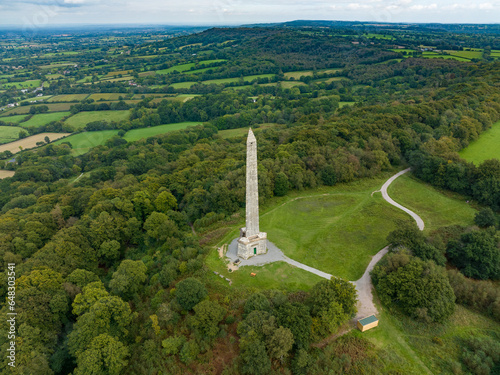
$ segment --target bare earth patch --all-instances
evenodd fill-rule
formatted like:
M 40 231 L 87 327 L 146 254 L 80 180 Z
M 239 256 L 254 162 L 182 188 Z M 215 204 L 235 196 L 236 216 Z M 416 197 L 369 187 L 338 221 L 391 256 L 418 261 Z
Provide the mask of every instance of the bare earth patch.
M 15 172 L 15 171 L 4 170 L 0 170 L 0 179 L 1 179 L 14 176 Z
M 37 142 L 44 141 L 45 136 L 49 137 L 51 142 L 58 139 L 62 138 L 71 134 L 72 133 L 41 133 L 31 136 L 27 137 L 23 139 L 12 142 L 6 144 L 0 145 L 0 152 L 9 151 L 13 153 L 16 153 L 20 151 L 20 145 L 24 149 L 28 149 L 32 148 L 37 147 Z

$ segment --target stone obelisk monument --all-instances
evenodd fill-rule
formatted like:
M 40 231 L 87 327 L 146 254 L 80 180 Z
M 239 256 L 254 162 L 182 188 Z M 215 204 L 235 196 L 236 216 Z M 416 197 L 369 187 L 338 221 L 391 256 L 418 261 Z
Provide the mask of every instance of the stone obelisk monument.
M 259 212 L 258 189 L 257 158 L 257 144 L 256 139 L 251 129 L 249 129 L 247 141 L 246 179 L 246 227 L 240 229 L 240 237 L 238 240 L 238 256 L 245 259 L 255 255 L 266 253 L 267 245 L 267 233 L 259 231 Z

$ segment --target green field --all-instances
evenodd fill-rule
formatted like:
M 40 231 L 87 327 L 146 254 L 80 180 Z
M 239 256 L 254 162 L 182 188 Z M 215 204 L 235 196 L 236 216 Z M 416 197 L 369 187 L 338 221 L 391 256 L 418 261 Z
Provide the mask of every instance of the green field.
M 459 155 L 466 160 L 478 165 L 485 160 L 495 158 L 500 160 L 500 121 L 498 121 L 489 129 L 481 134 L 478 140 L 474 141 L 466 148 L 460 151 Z
M 463 197 L 446 192 L 446 195 L 442 193 L 430 185 L 422 182 L 410 175 L 406 174 L 398 178 L 389 186 L 388 191 L 389 195 L 397 202 L 418 214 L 424 222 L 426 231 L 430 231 L 443 226 L 454 225 L 472 225 L 474 216 L 477 211 L 468 204 Z
M 460 57 L 468 59 L 472 59 L 474 58 L 481 59 L 482 57 L 482 50 L 478 49 L 472 49 L 474 50 L 463 51 L 445 50 L 445 52 L 451 55 Z
M 110 82 L 116 82 L 132 80 L 133 78 L 133 76 L 123 76 L 125 77 L 115 78 L 111 78 L 101 79 L 101 81 Z
M 298 86 L 305 85 L 307 85 L 303 82 L 299 81 L 279 81 L 280 84 L 283 89 L 287 89 Z M 271 83 L 263 84 L 261 85 L 265 86 L 265 85 L 269 86 L 273 85 L 277 85 L 276 81 Z
M 50 103 L 46 104 L 38 104 L 34 106 L 45 105 L 49 108 L 49 112 L 55 112 L 68 111 L 73 104 L 74 106 L 74 103 Z M 12 109 L 8 111 L 4 112 L 4 115 L 17 114 L 28 114 L 30 110 L 31 106 L 20 106 Z
M 184 74 L 197 74 L 205 72 L 211 69 L 214 69 L 214 67 L 207 67 L 203 68 L 197 69 L 185 71 Z
M 379 187 L 384 181 L 367 181 L 363 191 L 352 192 L 346 185 L 330 189 L 326 195 L 307 196 L 292 200 L 261 216 L 261 228 L 267 232 L 269 240 L 276 244 L 290 258 L 325 272 L 351 280 L 357 280 L 362 276 L 372 256 L 387 244 L 386 237 L 396 226 L 396 219 L 408 219 L 403 212 L 389 205 L 379 196 L 370 197 L 371 192 Z
M 247 266 L 239 268 L 237 271 L 229 272 L 222 261 L 219 259 L 217 251 L 212 250 L 206 259 L 206 264 L 211 270 L 216 271 L 232 281 L 232 286 L 237 287 L 242 286 L 259 289 L 273 289 L 293 291 L 308 290 L 317 283 L 324 279 L 307 271 L 292 266 L 284 262 L 277 262 L 261 266 Z M 214 274 L 210 276 L 227 285 L 227 281 Z M 255 277 L 251 277 L 251 273 L 256 273 Z
M 408 53 L 412 53 L 417 51 L 413 49 L 408 49 L 404 48 L 402 49 L 388 49 L 391 51 L 395 52 L 399 52 L 404 53 L 404 52 Z
M 0 117 L 0 121 L 3 121 L 7 123 L 18 123 L 28 116 L 26 115 L 16 115 L 12 116 Z
M 91 122 L 98 121 L 106 121 L 110 122 L 114 121 L 117 122 L 122 121 L 128 119 L 129 113 L 128 109 L 121 111 L 97 111 L 81 112 L 67 119 L 66 123 L 72 126 L 76 129 L 80 129 L 84 128 L 86 124 Z
M 90 95 L 87 94 L 70 94 L 66 95 L 59 95 L 55 96 L 48 100 L 48 102 L 68 102 L 81 101 L 85 99 Z
M 0 144 L 3 144 L 11 142 L 17 140 L 19 137 L 19 132 L 24 129 L 19 127 L 5 126 L 0 126 Z
M 157 74 L 168 74 L 174 72 L 174 71 L 183 72 L 190 69 L 195 66 L 195 63 L 188 63 L 184 64 L 176 65 L 166 69 L 156 71 Z
M 196 122 L 183 122 L 181 123 L 177 123 L 161 125 L 147 128 L 135 129 L 128 131 L 123 138 L 129 142 L 135 141 L 144 138 L 146 138 L 173 131 L 187 128 L 189 126 L 194 126 L 202 123 Z
M 103 130 L 105 131 L 85 132 L 79 133 L 54 142 L 56 144 L 60 144 L 63 142 L 70 142 L 73 148 L 73 155 L 80 155 L 85 153 L 89 151 L 90 149 L 99 145 L 104 145 L 107 140 L 118 134 L 119 130 Z
M 62 74 L 57 74 L 57 73 L 55 74 L 47 74 L 46 77 L 48 80 L 53 80 L 58 79 L 64 77 Z
M 192 81 L 188 81 L 186 82 L 180 82 L 171 84 L 168 86 L 172 87 L 176 89 L 183 88 L 189 88 L 195 84 L 197 83 Z
M 284 76 L 288 79 L 293 78 L 297 80 L 301 78 L 299 77 L 305 76 L 305 77 L 309 76 L 313 76 L 314 72 L 313 70 L 307 70 L 303 71 L 296 71 L 288 72 L 284 73 Z M 331 73 L 335 73 L 342 70 L 343 69 L 323 69 L 315 71 L 319 74 Z
M 55 142 L 54 143 L 59 144 L 67 141 L 71 143 L 73 147 L 73 155 L 80 155 L 86 153 L 93 147 L 100 145 L 104 145 L 107 140 L 118 134 L 119 130 L 105 130 L 103 131 L 84 132 L 73 135 Z M 184 129 L 190 126 L 198 125 L 201 123 L 195 122 L 185 122 L 181 123 L 166 124 L 148 128 L 134 129 L 127 132 L 123 138 L 129 142 L 162 134 L 177 130 Z M 121 111 L 125 113 L 129 111 Z
M 361 335 L 370 341 L 380 350 L 377 354 L 383 362 L 401 366 L 396 373 L 421 375 L 419 374 L 471 374 L 468 372 L 456 371 L 456 367 L 461 368 L 460 364 L 462 354 L 460 346 L 462 340 L 480 336 L 488 336 L 497 339 L 500 334 L 500 325 L 491 319 L 456 304 L 454 313 L 447 322 L 442 324 L 419 321 L 403 315 L 394 309 L 389 310 L 380 305 L 375 291 L 375 299 L 378 311 L 379 326 L 366 332 L 362 333 L 357 330 L 351 334 Z
M 160 100 L 168 100 L 185 102 L 197 96 L 199 96 L 199 94 L 179 94 L 174 97 L 170 97 L 160 98 Z M 157 100 L 156 98 L 155 100 Z
M 391 40 L 395 39 L 394 36 L 390 35 L 377 34 L 373 33 L 369 33 L 362 35 L 368 38 L 382 39 Z
M 47 124 L 54 121 L 58 121 L 62 119 L 63 117 L 68 116 L 72 113 L 69 112 L 53 112 L 55 113 L 51 113 L 39 114 L 35 115 L 27 121 L 20 124 L 24 127 L 34 127 L 36 128 Z
M 454 56 L 450 55 L 440 54 L 433 52 L 423 52 L 422 55 L 423 58 L 435 58 L 452 59 L 460 61 L 471 61 L 467 58 L 466 58 L 458 56 Z
M 40 87 L 41 83 L 41 81 L 39 80 L 26 80 L 28 81 L 20 82 L 15 82 L 5 83 L 3 86 L 7 88 L 8 87 L 15 87 L 19 89 L 26 88 L 33 88 Z
M 236 78 L 229 78 L 217 79 L 202 81 L 202 83 L 207 84 L 222 84 L 229 83 L 238 82 L 242 79 L 238 77 L 234 77 Z M 259 78 L 270 78 L 274 77 L 274 74 L 261 74 L 259 75 L 255 75 L 247 76 L 243 77 L 243 81 L 248 82 L 250 82 Z
M 105 75 L 105 77 L 113 77 L 119 75 L 129 75 L 134 70 L 122 70 L 120 71 L 116 71 L 110 72 Z
M 30 102 L 35 101 L 39 102 L 44 101 L 46 101 L 52 97 L 52 95 L 45 95 L 43 96 L 38 96 L 33 98 L 29 98 L 21 101 L 20 103 Z
M 125 97 L 126 95 L 127 94 L 113 93 L 101 93 L 97 94 L 91 94 L 88 98 L 88 99 L 92 99 L 97 102 L 98 101 L 102 101 L 119 100 L 120 97 Z

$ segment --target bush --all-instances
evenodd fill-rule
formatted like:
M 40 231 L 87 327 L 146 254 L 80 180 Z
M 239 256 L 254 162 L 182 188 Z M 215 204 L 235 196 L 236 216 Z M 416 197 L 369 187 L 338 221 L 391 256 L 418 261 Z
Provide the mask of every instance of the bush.
M 479 337 L 471 339 L 466 343 L 466 347 L 463 352 L 462 356 L 462 360 L 464 363 L 473 374 L 482 375 L 487 375 L 491 373 L 494 367 L 498 366 L 500 359 L 500 343 L 497 341 L 489 337 Z
M 251 312 L 256 310 L 269 311 L 270 311 L 271 306 L 268 299 L 262 294 L 260 293 L 255 293 L 247 300 L 244 307 L 244 311 L 245 315 L 247 315 Z
M 179 349 L 185 344 L 186 340 L 187 339 L 183 336 L 172 336 L 162 341 L 162 345 L 164 349 L 165 354 L 170 355 L 174 355 L 179 353 Z
M 200 351 L 200 349 L 197 343 L 193 340 L 189 340 L 183 344 L 182 348 L 180 352 L 180 357 L 181 361 L 187 364 L 196 359 Z
M 455 302 L 455 296 L 446 275 L 444 268 L 437 266 L 434 262 L 421 260 L 412 256 L 405 251 L 395 254 L 390 254 L 372 270 L 372 279 L 383 303 L 388 304 L 392 303 L 399 306 L 403 312 L 412 317 L 421 319 L 425 321 L 443 322 L 454 312 Z
M 485 208 L 475 214 L 474 220 L 475 224 L 483 228 L 491 226 L 495 226 L 497 224 L 497 220 L 495 214 L 491 208 Z
M 176 298 L 178 302 L 182 309 L 186 310 L 190 310 L 202 300 L 206 297 L 208 293 L 206 289 L 202 283 L 196 279 L 192 278 L 188 278 L 181 281 L 176 285 Z
M 452 288 L 453 288 L 457 303 L 473 309 L 481 313 L 486 314 L 494 318 L 495 320 L 500 321 L 500 290 L 490 281 L 478 281 L 467 278 L 457 270 L 448 270 L 447 272 L 449 281 Z
M 500 278 L 500 258 L 499 237 L 497 231 L 493 228 L 489 228 L 485 230 L 478 230 L 465 233 L 461 235 L 459 240 L 450 240 L 447 247 L 447 254 L 451 263 L 458 267 L 465 276 L 480 279 L 496 279 Z

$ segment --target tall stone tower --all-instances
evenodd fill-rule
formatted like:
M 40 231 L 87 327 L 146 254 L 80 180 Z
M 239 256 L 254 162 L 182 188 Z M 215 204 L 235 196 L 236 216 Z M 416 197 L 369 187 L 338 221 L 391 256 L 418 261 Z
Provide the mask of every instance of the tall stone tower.
M 256 139 L 251 129 L 249 129 L 247 141 L 246 179 L 246 227 L 240 229 L 240 237 L 238 240 L 238 256 L 242 258 L 247 259 L 252 256 L 265 253 L 267 249 L 267 233 L 259 231 L 259 212 L 258 189 L 257 158 L 257 144 Z

